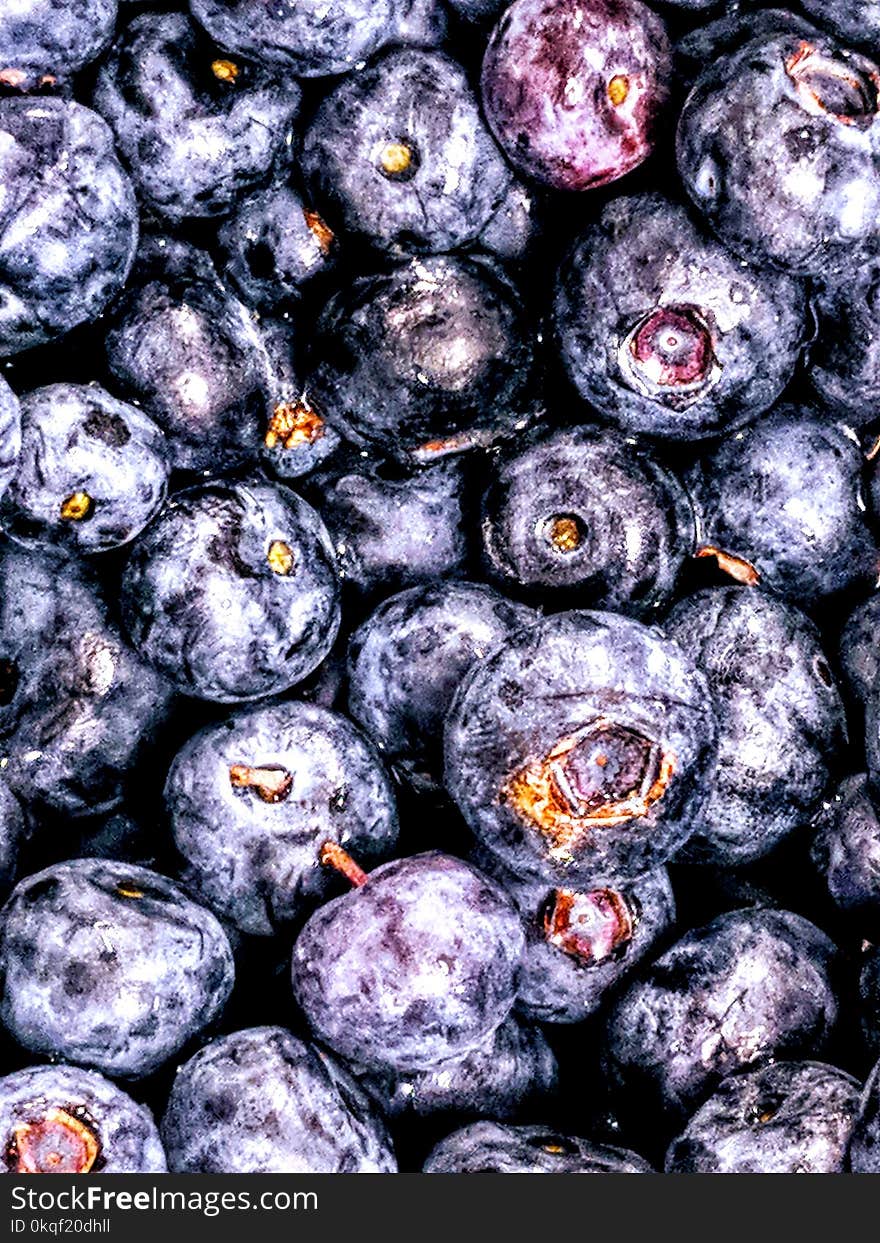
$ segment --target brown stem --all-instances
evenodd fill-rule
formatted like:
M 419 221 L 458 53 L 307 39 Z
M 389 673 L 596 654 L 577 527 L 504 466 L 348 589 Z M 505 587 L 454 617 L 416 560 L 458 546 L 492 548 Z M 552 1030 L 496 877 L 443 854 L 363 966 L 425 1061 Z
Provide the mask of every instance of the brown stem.
M 252 789 L 265 802 L 271 804 L 279 803 L 289 796 L 293 781 L 292 775 L 282 766 L 269 766 L 256 768 L 241 764 L 230 766 L 229 773 L 231 785 L 237 789 Z
M 322 847 L 320 853 L 320 861 L 324 866 L 331 867 L 345 877 L 354 888 L 361 888 L 368 880 L 368 875 L 343 848 L 333 841 L 326 841 Z

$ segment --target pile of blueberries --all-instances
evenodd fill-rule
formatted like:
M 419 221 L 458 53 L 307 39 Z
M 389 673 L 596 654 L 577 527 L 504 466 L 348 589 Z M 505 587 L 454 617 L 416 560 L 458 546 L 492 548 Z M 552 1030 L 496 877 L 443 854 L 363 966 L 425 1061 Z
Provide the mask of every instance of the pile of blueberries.
M 880 1172 L 880 0 L 513 0 L 18 0 L 0 4 L 0 1157 L 6 1172 Z

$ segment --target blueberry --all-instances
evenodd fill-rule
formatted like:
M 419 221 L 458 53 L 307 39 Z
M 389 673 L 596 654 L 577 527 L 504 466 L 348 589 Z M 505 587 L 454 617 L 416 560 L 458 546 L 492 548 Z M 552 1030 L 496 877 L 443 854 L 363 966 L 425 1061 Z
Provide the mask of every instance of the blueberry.
M 281 303 L 298 298 L 309 281 L 332 270 L 339 249 L 336 237 L 322 217 L 290 185 L 278 184 L 246 197 L 217 232 L 224 276 L 231 282 L 246 305 L 269 312 Z
M 294 493 L 272 484 L 219 482 L 178 493 L 155 522 L 135 541 L 123 578 L 121 603 L 125 625 L 137 649 L 185 693 L 222 703 L 263 697 L 287 690 L 315 670 L 332 647 L 339 624 L 339 589 L 329 537 L 316 512 Z
M 540 1023 L 580 1023 L 598 1011 L 610 994 L 637 966 L 674 925 L 676 908 L 667 870 L 660 868 L 618 888 L 602 887 L 591 889 L 555 888 L 547 882 L 522 879 L 479 851 L 475 860 L 502 885 L 521 912 L 527 943 L 519 978 L 517 1012 Z
M 336 0 L 331 4 L 315 4 L 314 0 L 282 0 L 272 8 L 262 0 L 190 0 L 190 9 L 195 18 L 221 47 L 303 77 L 341 74 L 357 68 L 358 64 L 389 41 L 394 42 L 400 25 L 412 8 L 411 0 Z
M 67 80 L 99 56 L 112 38 L 118 11 L 118 0 L 17 0 L 0 11 L 0 82 L 7 86 L 20 89 Z
M 859 1111 L 853 1131 L 849 1151 L 850 1172 L 859 1174 L 880 1172 L 880 1062 L 873 1069 L 867 1081 L 860 1103 Z
M 865 461 L 855 434 L 821 412 L 798 406 L 785 405 L 741 431 L 729 435 L 703 457 L 687 479 L 698 520 L 698 556 L 715 558 L 738 582 L 759 583 L 802 608 L 815 607 L 821 600 L 861 587 L 866 590 L 876 582 L 877 547 L 867 519 L 863 490 Z
M 507 264 L 522 263 L 528 259 L 544 234 L 546 224 L 547 208 L 545 198 L 520 179 L 512 179 L 508 184 L 508 189 L 496 210 L 481 231 L 477 240 L 476 248 Z
M 613 1078 L 642 1102 L 655 1099 L 670 1115 L 683 1120 L 722 1078 L 763 1058 L 809 1053 L 821 1056 L 838 1019 L 838 1003 L 835 992 L 837 950 L 828 937 L 806 919 L 787 911 L 752 909 L 726 913 L 705 926 L 686 934 L 628 986 L 608 1016 L 605 1051 Z
M 316 199 L 330 220 L 388 252 L 450 251 L 476 239 L 500 205 L 511 180 L 509 170 L 484 123 L 463 68 L 443 53 L 403 48 L 387 52 L 365 70 L 342 80 L 320 104 L 305 135 L 302 158 L 303 172 Z
M 182 13 L 147 14 L 134 20 L 120 36 L 98 74 L 93 104 L 109 123 L 143 202 L 170 224 L 187 218 L 221 215 L 229 211 L 247 190 L 266 184 L 276 165 L 287 166 L 291 160 L 293 124 L 300 105 L 301 88 L 285 74 L 274 78 L 249 63 L 226 60 Z
M 311 916 L 293 947 L 293 992 L 315 1035 L 335 1052 L 368 1070 L 414 1071 L 428 1069 L 477 1047 L 508 1015 L 515 999 L 516 975 L 523 949 L 523 936 L 516 910 L 498 886 L 479 871 L 450 856 L 428 853 L 394 861 L 359 879 L 359 888 L 328 903 Z
M 558 1090 L 558 1068 L 556 1058 L 540 1029 L 509 1018 L 473 1049 L 432 1069 L 411 1073 L 374 1073 L 360 1078 L 361 1086 L 376 1100 L 385 1116 L 392 1119 L 436 1117 L 444 1115 L 509 1120 L 542 1109 Z
M 811 857 L 835 904 L 866 937 L 880 937 L 880 824 L 866 776 L 860 774 L 845 778 L 831 800 L 824 804 L 816 819 Z
M 147 869 L 96 859 L 81 859 L 58 864 L 18 883 L 2 914 L 0 956 L 3 978 L 0 1017 L 13 1037 L 33 1052 L 66 1059 L 120 1077 L 140 1077 L 156 1070 L 217 1017 L 231 992 L 234 970 L 231 948 L 219 922 L 172 881 Z
M 659 631 L 612 613 L 561 613 L 514 635 L 505 647 L 473 668 L 457 692 L 446 726 L 446 786 L 479 841 L 513 871 L 567 887 L 611 887 L 661 865 L 681 847 L 693 831 L 714 764 L 716 723 L 706 679 L 685 651 Z
M 4 778 L 0 780 L 0 894 L 5 896 L 11 887 L 15 877 L 19 848 L 26 835 L 27 825 L 23 809 L 17 798 L 10 790 Z
M 17 462 L 21 449 L 21 415 L 20 404 L 15 394 L 4 379 L 0 376 L 0 499 L 4 494 L 16 472 Z
M 135 282 L 120 301 L 104 341 L 108 367 L 124 397 L 141 405 L 166 433 L 173 465 L 181 470 L 202 472 L 234 469 L 255 461 L 275 407 L 274 374 L 266 344 L 247 309 L 219 280 L 207 254 L 185 245 L 160 238 L 150 240 L 141 253 Z
M 396 1173 L 395 1157 L 383 1125 L 364 1094 L 333 1059 L 279 1027 L 257 1027 L 222 1036 L 198 1052 L 177 1071 L 161 1129 L 172 1173 Z
M 0 357 L 6 357 L 57 338 L 77 326 L 95 320 L 126 282 L 134 257 L 138 234 L 137 206 L 131 183 L 117 160 L 111 130 L 97 114 L 76 103 L 58 98 L 1 98 L 0 103 L 0 205 Z
M 817 337 L 810 347 L 808 375 L 815 392 L 828 409 L 854 427 L 859 428 L 875 419 L 880 399 L 880 263 L 875 262 L 847 271 L 844 276 L 818 289 L 814 302 L 817 322 Z
M 686 210 L 654 193 L 613 200 L 596 223 L 582 234 L 560 268 L 555 305 L 555 328 L 561 359 L 580 396 L 627 432 L 687 440 L 713 436 L 751 420 L 774 404 L 792 377 L 807 334 L 805 293 L 800 281 L 769 269 L 745 266 L 720 244 L 697 229 Z
M 718 761 L 709 797 L 702 807 L 687 852 L 693 858 L 734 868 L 762 857 L 811 819 L 828 791 L 847 738 L 844 708 L 816 629 L 803 614 L 760 590 L 733 587 L 704 590 L 678 603 L 665 622 L 665 631 L 693 656 L 707 678 L 718 708 Z
M 858 706 L 865 707 L 880 670 L 880 594 L 874 594 L 857 606 L 849 616 L 841 634 L 838 653 L 838 660 L 843 678 L 843 684 Z
M 409 589 L 384 601 L 353 636 L 349 653 L 349 712 L 373 739 L 398 776 L 405 777 L 417 790 L 442 790 L 442 728 L 454 694 L 470 667 L 502 645 L 513 631 L 538 619 L 529 609 L 513 604 L 483 584 L 449 582 Z
M 166 1172 L 165 1154 L 151 1112 L 102 1076 L 93 1072 L 70 1066 L 33 1066 L 0 1078 L 0 1146 L 5 1158 L 6 1174 L 113 1174 L 120 1173 L 153 1174 Z
M 533 410 L 534 353 L 530 330 L 513 285 L 499 272 L 485 264 L 451 256 L 435 256 L 400 264 L 379 275 L 360 277 L 330 300 L 317 325 L 307 386 L 313 404 L 347 437 L 403 462 L 426 462 L 513 433 Z
M 539 603 L 587 605 L 641 616 L 653 614 L 670 600 L 685 561 L 694 552 L 694 513 L 677 477 L 617 432 L 586 426 L 534 435 L 494 460 L 482 506 L 483 563 L 489 575 L 505 590 Z
M 842 1173 L 859 1102 L 860 1084 L 848 1074 L 819 1062 L 781 1062 L 726 1079 L 688 1123 L 681 1135 L 670 1146 L 666 1159 L 666 1173 L 775 1173 Z
M 801 5 L 808 15 L 820 25 L 828 29 L 838 38 L 855 46 L 863 46 L 876 51 L 880 50 L 880 3 L 876 0 L 800 0 Z
M 743 257 L 798 273 L 819 276 L 880 250 L 880 130 L 873 122 L 878 112 L 877 65 L 823 36 L 811 38 L 795 33 L 763 36 L 720 58 L 699 77 L 681 113 L 677 138 L 678 168 L 686 190 L 722 239 Z
M 397 838 L 397 818 L 392 790 L 376 753 L 344 717 L 307 704 L 292 702 L 245 710 L 202 730 L 181 749 L 171 767 L 165 787 L 166 806 L 176 845 L 187 862 L 187 879 L 208 906 L 246 932 L 267 936 L 327 895 L 331 875 L 321 863 L 321 849 L 329 840 L 354 853 L 362 861 L 377 862 L 391 854 Z
M 425 1164 L 423 1172 L 430 1174 L 637 1174 L 654 1172 L 647 1162 L 633 1152 L 590 1142 L 584 1139 L 558 1134 L 544 1127 L 530 1126 L 511 1126 L 489 1121 L 480 1121 L 454 1132 L 434 1147 Z
M 163 433 L 143 411 L 115 399 L 97 385 L 58 384 L 35 390 L 22 398 L 22 447 L 14 478 L 0 504 L 0 524 L 9 536 L 24 544 L 46 541 L 84 553 L 99 553 L 122 546 L 132 540 L 159 511 L 165 498 L 168 474 L 167 453 Z
M 460 459 L 450 458 L 410 476 L 399 476 L 367 461 L 345 466 L 315 479 L 315 499 L 333 541 L 342 582 L 362 595 L 388 594 L 407 586 L 463 573 L 469 550 L 468 495 L 467 478 Z
M 173 703 L 172 687 L 124 642 L 104 599 L 87 570 L 75 562 L 61 562 L 47 549 L 26 551 L 9 544 L 0 550 L 0 729 L 6 782 L 23 803 L 69 816 L 98 815 L 120 805 L 136 771 L 167 720 Z
M 643 163 L 653 148 L 658 120 L 667 101 L 672 53 L 662 20 L 638 0 L 516 0 L 502 16 L 490 40 L 482 69 L 482 92 L 487 119 L 507 157 L 524 174 L 561 191 L 584 190 L 616 180 Z
M 506 0 L 447 0 L 450 8 L 461 17 L 468 21 L 483 23 L 496 20 L 506 8 Z
M 862 1033 L 865 1045 L 873 1057 L 880 1055 L 880 947 L 868 943 L 863 956 L 858 989 Z

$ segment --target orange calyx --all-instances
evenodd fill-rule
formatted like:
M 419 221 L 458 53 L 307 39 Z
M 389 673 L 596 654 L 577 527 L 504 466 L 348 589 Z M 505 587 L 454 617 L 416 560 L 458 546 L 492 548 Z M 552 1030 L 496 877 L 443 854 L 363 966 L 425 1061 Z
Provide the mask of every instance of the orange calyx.
M 280 803 L 289 796 L 293 783 L 292 774 L 280 765 L 269 765 L 262 767 L 253 767 L 242 764 L 231 765 L 229 771 L 230 783 L 234 789 L 253 790 L 264 803 L 271 804 Z
M 303 214 L 307 226 L 316 239 L 320 249 L 325 256 L 329 255 L 335 242 L 335 235 L 320 215 L 312 210 L 304 209 Z
M 93 1169 L 100 1154 L 101 1147 L 97 1136 L 91 1126 L 75 1112 L 67 1109 L 53 1108 L 37 1121 L 19 1124 L 15 1127 L 7 1148 L 7 1163 L 13 1173 L 87 1173 Z
M 707 545 L 698 549 L 695 555 L 698 559 L 711 558 L 715 559 L 719 569 L 729 577 L 744 586 L 755 586 L 760 583 L 761 575 L 755 566 L 747 560 L 725 551 L 713 545 Z
M 295 401 L 279 403 L 275 408 L 265 435 L 265 445 L 269 450 L 280 446 L 283 450 L 291 450 L 302 445 L 311 444 L 324 435 L 325 427 L 324 421 L 309 404 L 304 397 Z

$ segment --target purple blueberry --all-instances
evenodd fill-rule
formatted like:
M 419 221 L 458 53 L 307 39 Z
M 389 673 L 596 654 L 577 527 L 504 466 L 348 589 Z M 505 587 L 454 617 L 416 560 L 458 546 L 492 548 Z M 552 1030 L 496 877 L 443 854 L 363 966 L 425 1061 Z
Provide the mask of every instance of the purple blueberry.
M 495 1122 L 481 1121 L 454 1132 L 433 1149 L 424 1166 L 424 1174 L 644 1174 L 654 1172 L 647 1162 L 633 1152 L 594 1143 L 584 1139 L 559 1134 L 545 1127 L 504 1125 Z

